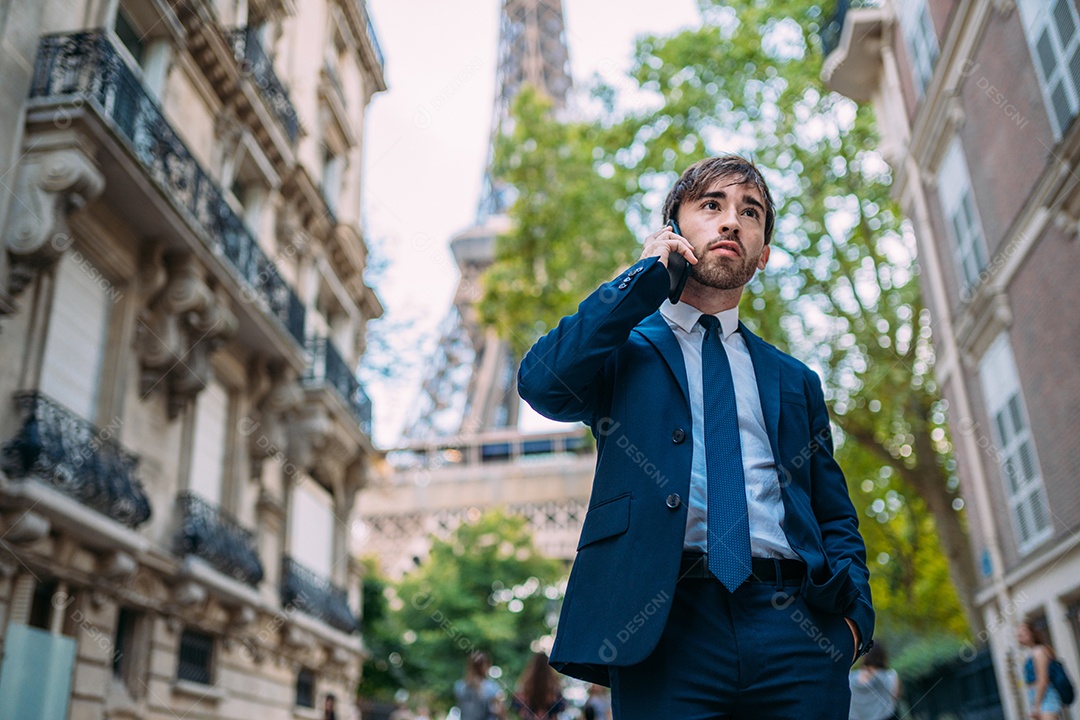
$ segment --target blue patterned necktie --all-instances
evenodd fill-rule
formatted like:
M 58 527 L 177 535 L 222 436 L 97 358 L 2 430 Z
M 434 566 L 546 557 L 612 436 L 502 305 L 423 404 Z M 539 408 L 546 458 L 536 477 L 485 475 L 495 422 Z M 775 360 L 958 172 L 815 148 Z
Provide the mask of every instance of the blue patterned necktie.
M 704 396 L 704 437 L 706 452 L 708 510 L 708 569 L 733 593 L 751 573 L 751 552 L 744 475 L 735 391 L 731 368 L 723 342 L 723 336 L 719 319 L 713 315 L 703 314 L 698 322 L 706 329 L 702 344 L 702 365 Z

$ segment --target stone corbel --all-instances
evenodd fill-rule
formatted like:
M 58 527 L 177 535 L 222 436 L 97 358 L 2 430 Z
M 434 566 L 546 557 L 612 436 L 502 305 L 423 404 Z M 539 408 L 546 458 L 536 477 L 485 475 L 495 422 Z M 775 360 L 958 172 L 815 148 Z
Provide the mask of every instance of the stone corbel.
M 205 281 L 203 271 L 191 253 L 164 254 L 159 246 L 152 251 L 143 276 L 153 290 L 150 301 L 141 314 L 138 330 L 141 365 L 141 392 L 144 396 L 159 388 L 166 392 L 169 418 L 174 418 L 209 382 L 212 375 L 209 360 L 211 353 L 236 332 L 238 322 L 225 299 L 218 296 Z
M 310 250 L 312 243 L 311 236 L 306 230 L 295 208 L 290 205 L 279 212 L 275 228 L 279 251 L 278 255 L 302 257 L 306 256 Z
M 251 369 L 251 375 L 255 380 L 256 387 L 253 396 L 255 410 L 242 429 L 248 437 L 248 445 L 253 477 L 260 477 L 265 459 L 288 454 L 289 446 L 288 424 L 291 417 L 304 401 L 303 390 L 295 379 L 279 367 L 271 367 L 260 363 Z
M 39 272 L 50 267 L 71 243 L 71 235 L 67 220 L 68 214 L 96 198 L 104 190 L 104 177 L 87 153 L 77 146 L 30 152 L 21 160 L 15 182 L 3 243 L 6 257 L 0 259 L 0 270 L 4 270 L 5 260 L 11 261 L 4 277 L 0 277 L 0 314 L 13 312 L 18 308 L 15 299 Z

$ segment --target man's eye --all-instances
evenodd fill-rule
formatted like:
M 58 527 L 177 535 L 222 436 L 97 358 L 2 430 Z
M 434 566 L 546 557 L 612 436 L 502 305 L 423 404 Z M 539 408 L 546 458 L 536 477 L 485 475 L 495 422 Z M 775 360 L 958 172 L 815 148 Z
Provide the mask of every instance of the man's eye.
M 747 208 L 744 213 L 751 217 L 756 218 L 758 217 L 758 211 L 754 208 Z
M 714 201 L 708 201 L 702 206 L 706 209 L 718 209 L 718 204 Z

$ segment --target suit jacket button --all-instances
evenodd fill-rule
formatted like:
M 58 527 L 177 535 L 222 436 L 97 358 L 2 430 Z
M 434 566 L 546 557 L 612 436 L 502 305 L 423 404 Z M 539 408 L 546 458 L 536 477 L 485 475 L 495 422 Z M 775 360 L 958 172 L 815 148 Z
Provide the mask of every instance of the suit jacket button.
M 670 494 L 666 499 L 666 504 L 668 508 L 672 509 L 676 509 L 680 506 L 682 502 L 681 497 L 677 494 Z
M 672 439 L 673 443 L 678 444 L 683 442 L 686 436 L 685 432 L 680 428 L 678 428 L 673 431 L 672 435 Z

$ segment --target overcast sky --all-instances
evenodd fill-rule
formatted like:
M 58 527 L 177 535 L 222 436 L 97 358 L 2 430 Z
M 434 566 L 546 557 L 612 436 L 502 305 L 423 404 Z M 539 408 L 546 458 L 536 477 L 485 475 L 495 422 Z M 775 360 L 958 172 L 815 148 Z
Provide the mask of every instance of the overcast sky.
M 365 227 L 369 240 L 390 262 L 376 288 L 391 322 L 407 326 L 394 343 L 403 349 L 403 363 L 416 369 L 392 383 L 372 382 L 368 388 L 375 405 L 375 442 L 383 448 L 396 444 L 409 407 L 413 404 L 427 355 L 437 338 L 440 323 L 447 314 L 458 275 L 447 246 L 451 237 L 474 221 L 486 156 L 493 107 L 498 18 L 502 0 L 367 0 L 386 61 L 387 91 L 373 97 L 366 120 L 364 190 Z M 629 65 L 634 39 L 644 33 L 667 33 L 699 23 L 694 0 L 669 0 L 661 4 L 648 0 L 563 0 L 573 77 L 580 85 L 598 74 L 613 82 Z

